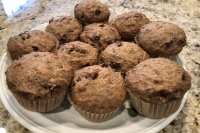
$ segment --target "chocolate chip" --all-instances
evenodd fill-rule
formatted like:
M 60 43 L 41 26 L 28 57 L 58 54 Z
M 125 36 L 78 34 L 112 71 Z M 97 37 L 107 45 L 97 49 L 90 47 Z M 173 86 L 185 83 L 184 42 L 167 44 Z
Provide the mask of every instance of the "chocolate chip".
M 70 49 L 69 52 L 70 53 L 74 51 L 74 49 Z
M 122 46 L 122 43 L 121 42 L 117 42 L 117 46 L 120 47 Z
M 161 83 L 161 80 L 153 80 L 154 83 L 157 84 Z
M 100 37 L 98 36 L 94 36 L 94 41 L 99 41 L 100 39 Z
M 95 15 L 98 16 L 101 14 L 101 11 L 97 9 L 96 11 L 95 9 Z
M 169 94 L 165 91 L 161 91 L 157 94 L 162 97 L 167 97 L 168 95 Z
M 171 41 L 167 42 L 163 45 L 164 47 L 164 48 L 168 49 L 173 45 L 170 45 L 174 42 L 173 41 L 172 39 Z
M 100 24 L 99 27 L 105 27 L 105 25 L 104 24 Z
M 83 13 L 80 17 L 81 20 L 84 20 L 84 16 Z
M 93 81 L 94 80 L 98 77 L 98 73 L 94 73 L 92 76 Z
M 186 44 L 186 40 L 185 39 L 183 40 L 179 40 L 178 43 L 179 45 L 184 46 Z
M 24 33 L 19 34 L 19 35 L 22 39 L 23 40 L 29 39 L 31 36 L 26 30 Z
M 76 83 L 81 81 L 81 77 L 77 77 L 75 80 Z
M 61 37 L 60 42 L 61 44 L 67 42 L 68 38 L 66 34 L 65 34 Z
M 35 46 L 32 46 L 32 50 L 36 52 L 40 49 L 39 48 Z
M 122 66 L 120 63 L 112 62 L 110 64 L 111 67 L 117 70 L 120 70 Z
M 92 73 L 88 73 L 88 76 L 87 74 L 85 78 L 90 80 L 94 80 L 98 77 L 98 73 L 96 72 Z

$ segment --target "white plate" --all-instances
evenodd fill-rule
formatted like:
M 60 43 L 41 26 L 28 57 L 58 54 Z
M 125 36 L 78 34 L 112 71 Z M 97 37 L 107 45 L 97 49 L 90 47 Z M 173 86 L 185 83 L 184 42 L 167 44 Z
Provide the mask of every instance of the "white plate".
M 174 120 L 183 107 L 186 100 L 186 94 L 184 97 L 181 105 L 177 111 L 169 117 L 162 119 L 155 120 L 146 118 L 142 116 L 132 117 L 129 116 L 126 110 L 125 110 L 120 114 L 116 117 L 111 120 L 101 123 L 93 123 L 86 120 L 82 117 L 75 111 L 73 107 L 67 110 L 62 110 L 61 112 L 62 107 L 53 113 L 49 113 L 43 114 L 29 111 L 20 106 L 11 92 L 7 88 L 5 72 L 8 66 L 12 61 L 6 52 L 2 55 L 0 62 L 0 96 L 1 100 L 5 107 L 14 118 L 23 125 L 30 130 L 36 133 L 67 133 L 65 132 L 74 133 L 130 133 L 155 133 L 167 126 L 170 122 Z M 44 29 L 45 24 L 35 29 Z

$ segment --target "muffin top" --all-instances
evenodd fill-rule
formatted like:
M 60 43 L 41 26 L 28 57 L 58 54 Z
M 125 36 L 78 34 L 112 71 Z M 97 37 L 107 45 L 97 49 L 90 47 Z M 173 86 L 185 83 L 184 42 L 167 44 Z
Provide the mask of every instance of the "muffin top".
M 141 62 L 149 58 L 149 55 L 141 48 L 136 44 L 132 42 L 117 42 L 110 45 L 101 53 L 100 57 L 105 64 L 109 65 L 116 70 L 121 70 L 119 71 L 125 72 L 132 68 Z
M 74 11 L 75 17 L 84 24 L 88 24 L 96 22 L 104 22 L 108 20 L 110 15 L 110 12 L 107 6 L 104 4 L 97 0 L 83 0 L 83 1 L 75 6 Z
M 71 42 L 67 43 L 60 48 L 57 53 L 59 57 L 63 58 L 64 60 L 65 61 L 69 63 L 74 69 L 76 69 L 80 68 L 84 66 L 91 65 L 95 64 L 97 62 L 97 58 L 98 52 L 97 54 L 97 49 L 92 46 L 89 44 L 83 42 L 77 41 L 73 41 L 75 42 Z
M 47 32 L 36 30 L 32 30 L 34 31 L 27 31 L 18 35 L 14 36 L 9 38 L 7 45 L 8 50 L 12 58 L 13 59 L 17 59 L 26 54 L 33 52 L 49 52 L 53 51 L 57 49 L 59 43 L 55 36 Z
M 119 72 L 115 72 L 110 68 L 108 68 L 102 67 L 98 65 L 93 65 L 95 66 L 91 66 L 83 68 L 75 72 L 74 83 L 73 87 L 71 91 L 71 98 L 74 103 L 82 109 L 93 113 L 108 113 L 114 111 L 123 104 L 124 101 L 126 96 L 126 92 L 124 88 L 124 82 L 122 77 L 120 73 Z
M 136 38 L 137 43 L 141 45 L 147 52 L 153 56 L 160 56 L 167 57 L 175 55 L 179 53 L 186 44 L 186 36 L 183 30 L 176 25 L 171 23 L 158 21 L 155 21 L 143 26 Z
M 63 42 L 64 43 L 77 40 L 78 39 L 80 34 L 82 31 L 82 26 L 78 21 L 78 20 L 70 16 L 59 16 L 61 17 L 52 18 L 49 22 L 48 26 L 46 27 L 46 31 L 51 33 L 55 35 L 62 45 Z
M 145 60 L 145 61 L 139 64 L 133 69 L 128 72 L 127 71 L 126 81 L 126 85 L 128 90 L 130 94 L 134 94 L 134 96 L 138 96 L 145 100 L 149 101 L 150 102 L 166 102 L 172 100 L 181 98 L 185 93 L 191 86 L 191 79 L 189 75 L 182 67 L 178 65 L 174 62 L 168 59 L 162 58 L 153 58 L 151 59 Z
M 133 11 L 129 11 L 131 12 L 124 13 L 116 17 L 115 19 L 111 20 L 111 25 L 115 26 L 119 32 L 123 40 L 134 40 L 135 36 L 139 31 L 141 27 L 150 22 L 150 21 L 144 14 L 137 12 Z
M 104 49 L 108 45 L 115 42 L 115 41 L 120 40 L 121 37 L 120 36 L 117 30 L 112 26 L 107 24 L 101 23 L 93 23 L 95 24 L 91 24 L 85 27 L 83 32 L 82 33 L 80 37 L 82 41 L 86 42 L 93 45 L 94 46 L 100 50 Z
M 24 56 L 9 66 L 6 73 L 8 86 L 13 91 L 19 92 L 27 94 L 30 94 L 34 96 L 43 96 L 49 93 L 55 89 L 66 89 L 70 83 L 73 77 L 73 73 L 72 68 L 68 64 L 64 63 L 55 55 L 51 53 L 47 52 L 34 52 Z

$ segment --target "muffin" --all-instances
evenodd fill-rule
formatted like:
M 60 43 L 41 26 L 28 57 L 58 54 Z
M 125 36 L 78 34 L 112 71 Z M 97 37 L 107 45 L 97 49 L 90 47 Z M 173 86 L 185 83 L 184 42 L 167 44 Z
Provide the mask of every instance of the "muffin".
M 128 92 L 130 96 L 131 103 L 140 114 L 150 118 L 157 119 L 166 117 L 175 112 L 179 107 L 181 103 L 183 97 L 186 92 L 191 86 L 191 79 L 189 75 L 182 67 L 178 65 L 174 62 L 168 59 L 164 58 L 154 58 L 146 60 L 145 61 L 139 64 L 134 68 L 127 72 L 126 81 L 126 85 Z
M 36 30 L 32 30 L 34 31 L 27 31 L 18 35 L 14 36 L 9 38 L 7 45 L 8 52 L 10 53 L 12 59 L 17 59 L 26 54 L 33 52 L 51 52 L 56 50 L 58 46 L 59 43 L 55 36 L 47 32 Z
M 116 29 L 112 26 L 107 24 L 101 23 L 93 23 L 95 24 L 91 24 L 85 27 L 83 32 L 81 34 L 80 39 L 84 42 L 88 43 L 94 46 L 100 50 L 102 50 L 108 46 L 110 44 L 115 42 L 116 41 L 120 40 L 121 37 L 120 36 L 117 30 L 118 29 Z
M 142 27 L 142 28 L 136 38 L 136 42 L 142 46 L 144 50 L 145 50 L 150 54 L 155 57 L 162 56 L 160 57 L 165 57 L 174 56 L 178 54 L 186 44 L 186 36 L 183 30 L 176 25 L 171 23 L 166 22 L 156 21 L 157 22 L 152 22 Z
M 115 72 L 110 68 L 102 67 L 98 65 L 93 65 L 95 66 L 89 66 L 76 71 L 75 76 L 73 82 L 73 86 L 70 94 L 70 98 L 72 102 L 72 104 L 75 108 L 82 116 L 91 121 L 98 122 L 102 122 L 110 119 L 114 117 L 120 110 L 124 101 L 126 96 L 126 92 L 124 88 L 124 82 L 122 77 L 120 73 L 119 72 Z
M 124 13 L 118 16 L 110 22 L 112 25 L 116 27 L 120 34 L 123 40 L 127 41 L 134 40 L 134 39 L 136 35 L 139 31 L 141 27 L 150 22 L 150 21 L 144 14 L 137 12 L 133 11 L 129 11 L 131 12 Z
M 95 0 L 83 0 L 83 1 L 75 6 L 74 11 L 75 16 L 80 22 L 84 24 L 88 24 L 98 22 L 104 22 L 108 21 L 110 14 L 110 12 L 107 6 L 99 1 Z
M 127 71 L 135 66 L 141 62 L 149 58 L 149 55 L 141 48 L 136 44 L 132 42 L 117 42 L 110 45 L 103 51 L 102 52 L 100 56 L 100 60 L 107 65 L 109 65 L 114 69 L 118 71 L 126 72 Z
M 57 53 L 59 57 L 60 57 L 66 62 L 70 64 L 74 69 L 78 69 L 82 67 L 90 65 L 94 65 L 97 61 L 97 57 L 98 53 L 97 54 L 97 49 L 90 45 L 86 43 L 78 41 L 73 41 L 75 42 L 71 42 L 67 43 L 60 48 Z
M 67 89 L 70 84 L 73 77 L 73 72 L 71 66 L 67 64 L 62 62 L 57 56 L 52 53 L 46 52 L 34 52 L 24 56 L 9 66 L 6 72 L 7 82 L 9 88 L 12 92 L 20 104 L 27 109 L 32 111 L 41 112 L 48 112 L 53 110 L 57 108 L 63 101 L 66 95 Z
M 70 16 L 59 16 L 61 17 L 53 18 L 49 21 L 48 27 L 47 25 L 46 30 L 46 31 L 51 33 L 55 35 L 58 40 L 59 40 L 61 44 L 64 43 L 77 40 L 78 39 L 80 34 L 82 31 L 82 26 L 78 21 L 78 20 Z

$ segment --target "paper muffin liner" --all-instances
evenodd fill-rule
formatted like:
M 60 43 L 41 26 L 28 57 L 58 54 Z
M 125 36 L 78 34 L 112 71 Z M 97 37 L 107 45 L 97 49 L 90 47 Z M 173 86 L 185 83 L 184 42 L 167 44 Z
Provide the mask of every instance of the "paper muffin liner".
M 138 113 L 146 117 L 148 117 L 154 119 L 158 119 L 162 118 L 167 117 L 172 114 L 176 111 L 177 111 L 181 103 L 182 99 L 183 98 L 177 99 L 179 100 L 174 100 L 164 103 L 152 103 L 145 101 L 137 96 L 135 96 L 132 94 L 130 94 L 130 102 L 134 108 L 135 108 Z
M 32 98 L 22 96 L 22 95 L 19 94 L 21 93 L 14 93 L 15 96 L 19 104 L 23 106 L 25 108 L 31 111 L 38 112 L 39 112 L 43 113 L 52 111 L 61 105 L 61 104 L 64 100 L 66 92 L 67 91 L 63 90 L 58 94 L 57 95 L 51 94 L 47 94 L 50 96 L 46 96 L 38 98 L 30 99 Z
M 121 106 L 115 110 L 111 112 L 107 113 L 101 113 L 103 114 L 89 112 L 84 110 L 79 107 L 74 103 L 72 101 L 70 97 L 68 95 L 68 98 L 70 102 L 76 111 L 80 113 L 81 117 L 82 116 L 89 121 L 96 122 L 103 122 L 109 120 L 113 118 L 117 115 L 121 113 L 123 109 L 123 107 Z

